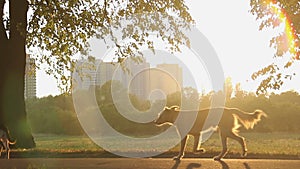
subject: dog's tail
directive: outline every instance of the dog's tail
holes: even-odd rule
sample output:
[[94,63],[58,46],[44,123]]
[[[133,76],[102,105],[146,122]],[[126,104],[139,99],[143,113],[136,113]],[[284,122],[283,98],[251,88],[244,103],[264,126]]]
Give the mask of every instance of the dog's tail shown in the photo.
[[9,144],[13,145],[16,144],[16,140],[12,141],[12,138],[11,140],[10,136],[8,140]]
[[8,128],[4,125],[0,125],[0,129],[1,129],[5,132],[6,136],[8,139],[9,144],[13,145],[16,144],[16,140],[13,140],[10,135]]
[[7,132],[7,136],[9,144],[13,145],[16,144],[16,140],[13,140],[10,135],[8,129]]
[[252,113],[243,112],[243,111],[236,109],[231,113],[241,122],[241,124],[247,129],[253,129],[254,125],[258,123],[261,119],[262,116],[267,117],[267,114],[261,110],[256,110]]

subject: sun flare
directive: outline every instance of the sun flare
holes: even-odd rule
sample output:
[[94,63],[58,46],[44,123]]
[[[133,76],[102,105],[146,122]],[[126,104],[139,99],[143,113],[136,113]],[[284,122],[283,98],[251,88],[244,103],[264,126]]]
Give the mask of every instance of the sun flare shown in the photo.
[[284,44],[291,55],[293,59],[299,59],[299,55],[296,50],[296,45],[297,47],[296,40],[296,33],[293,27],[293,23],[292,23],[284,9],[281,8],[275,0],[270,0],[269,3],[268,3],[272,13],[274,13],[278,18],[281,23],[284,24],[285,28],[284,29],[284,34],[286,39],[284,39],[285,44]]

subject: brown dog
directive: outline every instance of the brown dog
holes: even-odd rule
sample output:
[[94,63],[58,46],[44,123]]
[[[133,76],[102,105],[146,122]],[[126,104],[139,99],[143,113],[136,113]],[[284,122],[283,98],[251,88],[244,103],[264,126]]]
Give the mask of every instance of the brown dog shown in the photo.
[[[219,160],[226,155],[227,151],[227,138],[231,138],[239,142],[242,147],[243,152],[242,156],[247,156],[247,150],[245,140],[243,137],[238,135],[239,122],[247,129],[252,129],[257,122],[261,120],[261,116],[268,117],[263,111],[257,110],[252,113],[248,113],[240,110],[236,108],[219,108],[205,109],[197,111],[187,110],[181,111],[178,106],[173,106],[169,108],[167,106],[159,115],[157,119],[154,122],[158,125],[162,125],[168,123],[172,125],[176,126],[178,132],[181,138],[181,148],[178,156],[174,157],[175,160],[180,160],[184,155],[184,151],[186,143],[188,137],[182,133],[185,133],[194,136],[194,143],[193,152],[203,152],[205,149],[198,149],[198,145],[199,139],[201,132],[207,130],[212,129],[218,127],[223,148],[221,152],[218,156],[214,157],[214,160]],[[184,127],[188,124],[192,122],[188,120],[182,120],[176,121],[180,111],[183,116],[194,113],[196,118],[192,127],[188,132],[184,132]],[[220,119],[219,124],[215,125],[204,125],[206,119],[209,113],[213,113],[212,115],[220,113]]]
[[6,151],[6,156],[8,160],[10,157],[10,145],[13,145],[17,142],[15,141],[11,141],[10,137],[9,132],[6,126],[2,125],[0,127],[0,140],[2,144],[1,146],[0,157],[3,150],[3,147]]

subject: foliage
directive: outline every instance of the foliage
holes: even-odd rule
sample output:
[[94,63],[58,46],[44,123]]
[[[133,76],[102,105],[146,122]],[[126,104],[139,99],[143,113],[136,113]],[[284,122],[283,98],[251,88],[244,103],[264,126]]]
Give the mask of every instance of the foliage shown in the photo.
[[[268,117],[263,119],[263,121],[257,125],[254,129],[248,132],[300,132],[300,126],[297,119],[300,119],[300,96],[297,92],[293,91],[289,91],[278,94],[273,93],[268,96],[264,95],[257,95],[254,93],[244,91],[241,89],[239,84],[237,84],[234,90],[232,86],[230,90],[232,93],[230,98],[226,98],[225,107],[231,107],[240,108],[240,109],[248,112],[252,112],[257,109],[261,109],[267,113]],[[202,94],[199,101],[199,109],[209,108],[211,104],[211,99],[213,95],[219,97],[217,96],[223,97],[222,92],[211,92],[207,94]],[[181,97],[180,93],[168,95],[168,99],[167,102],[169,106],[180,103]],[[233,85],[227,84],[228,87]]]
[[[267,113],[268,117],[263,119],[254,129],[248,132],[292,132],[299,133],[300,129],[299,123],[300,115],[300,94],[294,91],[290,91],[279,94],[272,93],[268,97],[264,95],[258,95],[241,90],[237,84],[236,90],[234,90],[231,98],[226,100],[225,106],[230,107],[235,107],[248,112],[252,112],[257,109],[261,109]],[[73,105],[71,96],[60,95],[55,97],[49,96],[44,98],[29,100],[27,100],[27,104],[28,118],[34,133],[74,134],[78,135],[83,134],[81,127],[77,119]],[[139,123],[129,120],[119,113],[120,110],[114,106],[112,98],[106,93],[107,97],[103,97],[103,92],[110,91],[105,88],[109,85],[102,85],[105,87],[96,89],[96,97],[99,108],[107,121],[114,129],[122,133],[133,136],[137,136],[154,135],[165,130],[167,126],[163,128],[159,128],[150,123]],[[211,92],[207,94],[203,94],[196,99],[195,89],[188,88],[183,91],[194,94],[188,94],[188,95],[177,93],[171,94],[167,96],[167,106],[180,105],[182,99],[185,103],[199,102],[200,109],[204,108],[208,108],[210,105],[212,95],[219,94],[219,92]],[[140,116],[142,112],[148,111],[153,119],[157,117],[157,115],[161,110],[157,109],[165,102],[158,100],[150,105],[149,101],[142,100],[131,94],[132,99],[131,103],[138,110],[133,110],[124,106],[121,113],[128,113],[134,116]],[[185,109],[196,109],[187,103]],[[127,93],[119,94],[119,99],[126,95]],[[121,90],[123,88],[119,86]]]
[[[150,32],[168,44],[171,51],[179,51],[179,45],[189,45],[187,38],[180,31],[181,28],[188,28],[192,20],[184,3],[180,0],[107,0],[98,1],[92,0],[70,0],[66,1],[52,0],[0,0],[1,19],[0,36],[0,51],[2,52],[0,66],[0,117],[1,124],[5,124],[11,129],[11,133],[19,140],[16,146],[27,148],[34,147],[34,141],[26,121],[24,93],[25,58],[27,53],[33,54],[35,59],[37,68],[42,68],[44,63],[47,67],[45,69],[48,74],[55,77],[62,92],[70,92],[71,88],[71,73],[75,67],[75,60],[81,54],[88,58],[92,61],[88,50],[89,45],[88,41],[93,37],[106,40],[108,46],[117,48],[115,55],[119,62],[124,58],[128,56],[135,56],[139,54],[138,49],[143,46],[153,50],[153,42],[148,38]],[[130,41],[125,44],[120,43],[125,39]],[[129,18],[130,22],[120,22]],[[176,20],[170,14],[174,15],[178,18]],[[134,17],[136,15],[140,17]]]
[[[28,22],[27,37],[27,47],[33,51],[37,48],[41,53],[37,55],[37,65],[39,68],[43,62],[48,65],[47,73],[54,76],[58,81],[62,90],[68,90],[71,76],[65,72],[72,72],[75,64],[75,54],[80,54],[90,57],[88,41],[92,38],[104,39],[108,47],[116,47],[118,51],[114,54],[120,63],[125,58],[129,56],[136,56],[142,54],[138,51],[141,46],[145,46],[153,50],[153,42],[149,38],[151,33],[168,43],[171,51],[179,51],[179,45],[189,45],[188,40],[179,29],[188,27],[193,21],[184,2],[180,0],[155,0],[151,1],[145,0],[105,0],[101,1],[85,0],[53,1],[45,0],[30,0],[29,9],[30,17]],[[130,39],[130,42],[125,44],[121,41],[125,39]],[[170,17],[170,14],[175,15],[177,19]]]
[[49,96],[44,98],[38,99],[33,99],[27,100],[27,110],[28,114],[27,115],[32,128],[32,133],[46,133],[61,134],[65,134],[74,135],[83,134],[83,130],[82,130],[75,113],[73,104],[70,96],[61,95],[55,97]]
[[[155,109],[157,103],[153,104],[154,109],[151,109],[150,105],[150,101],[141,99],[137,96],[131,93],[128,93],[120,81],[109,81],[101,86],[95,86],[96,99],[100,110],[102,114],[107,121],[111,126],[113,128],[119,132],[129,135],[134,136],[148,135],[152,135],[159,132],[164,129],[157,127],[150,123],[138,123],[128,119],[124,117],[122,114],[128,114],[126,115],[133,116],[137,116],[135,117],[141,116],[143,112],[147,112],[147,116],[156,117],[159,110]],[[120,107],[116,106],[116,104],[123,105]],[[110,93],[114,90],[114,94]],[[129,98],[129,102],[127,102]]]
[[[257,79],[262,76],[263,79],[257,89],[257,94],[262,93],[266,93],[268,89],[273,89],[278,90],[283,84],[285,80],[289,80],[296,75],[295,73],[285,72],[284,69],[290,68],[292,64],[299,60],[300,52],[300,4],[298,0],[251,0],[251,14],[256,15],[256,19],[260,22],[259,30],[270,27],[274,29],[282,26],[282,24],[285,28],[283,32],[277,35],[270,40],[270,47],[276,48],[276,53],[274,54],[274,58],[288,57],[289,53],[291,57],[287,59],[283,65],[272,63],[264,68],[252,74],[252,79]],[[282,63],[282,60],[279,62]]]
[[191,87],[187,87],[182,89],[182,92],[177,91],[179,92],[172,93],[168,95],[167,94],[166,102],[166,106],[170,107],[174,105],[178,105],[179,106],[183,109],[198,109],[199,107],[199,100],[200,100],[198,91],[195,89]]
[[300,117],[300,98],[299,94],[293,91],[290,91],[279,94],[275,94],[273,93],[267,97],[264,95],[258,95],[258,96],[253,93],[249,93],[243,96],[237,95],[226,102],[226,106],[231,107],[236,107],[241,109],[245,111],[252,112],[256,109],[260,109],[266,112],[268,116],[267,118],[263,119],[263,121],[257,125],[253,131],[268,132],[300,132],[300,127],[297,121]]

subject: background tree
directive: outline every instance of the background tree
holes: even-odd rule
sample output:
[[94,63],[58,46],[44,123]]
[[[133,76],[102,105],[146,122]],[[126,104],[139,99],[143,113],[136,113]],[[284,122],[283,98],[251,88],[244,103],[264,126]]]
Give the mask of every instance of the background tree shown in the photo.
[[199,109],[200,94],[198,93],[197,89],[190,87],[185,87],[184,89],[183,87],[182,94],[182,98],[183,96],[182,100],[183,104],[181,108],[184,109],[196,110]]
[[274,54],[274,58],[280,58],[285,57],[287,61],[282,65],[277,64],[273,63],[260,70],[256,72],[252,75],[252,79],[256,79],[262,76],[264,77],[260,84],[257,90],[257,94],[267,92],[267,89],[279,89],[283,84],[286,79],[293,79],[291,78],[297,74],[290,72],[286,73],[286,69],[291,67],[290,66],[294,63],[299,60],[300,52],[300,14],[300,5],[299,0],[250,0],[251,9],[251,13],[256,16],[256,18],[260,23],[259,29],[261,30],[265,28],[278,28],[283,25],[285,26],[285,30],[274,37],[270,40],[270,46],[276,48],[276,53]]
[[227,77],[225,80],[224,86],[225,92],[224,90],[225,94],[225,99],[228,100],[232,97],[233,91],[233,86],[231,77]]
[[246,91],[242,90],[240,82],[239,84],[238,82],[235,86],[234,97],[237,98],[241,99],[248,93]]
[[[17,147],[31,147],[35,146],[31,133],[30,128],[27,123],[26,115],[25,111],[24,92],[25,56],[26,58],[25,52],[26,38],[25,34],[27,26],[27,16],[28,4],[27,0],[12,0],[8,1],[9,5],[9,20],[1,17],[0,40],[1,61],[0,64],[0,117],[1,123],[7,125],[10,130],[13,137],[18,140]],[[1,12],[4,13],[5,0],[0,0]]]
[[[25,63],[26,49],[38,48],[41,52],[36,57],[37,69],[45,62],[48,66],[46,72],[56,78],[62,90],[67,91],[70,87],[70,75],[65,73],[73,70],[75,62],[74,54],[85,51],[89,39],[93,37],[104,38],[110,39],[117,48],[117,56],[119,61],[123,58],[131,55],[138,54],[139,47],[144,45],[153,50],[153,44],[151,40],[147,39],[149,31],[154,32],[159,37],[170,44],[170,50],[180,50],[178,45],[188,44],[187,39],[181,32],[179,28],[186,27],[185,23],[189,23],[193,22],[186,6],[182,0],[107,0],[100,1],[86,0],[70,0],[66,1],[52,0],[0,0],[1,12],[7,14],[1,17],[0,38],[0,49],[1,53],[0,72],[0,115],[1,123],[4,123],[10,128],[12,136],[18,140],[17,147],[34,147],[35,145],[26,117],[24,97],[24,85]],[[160,12],[146,17],[133,20],[133,23],[125,25],[120,22],[123,18],[128,18],[134,14]],[[112,29],[118,29],[122,30],[122,38],[128,38],[133,40],[129,43],[124,45],[119,45],[119,40]],[[163,18],[168,18],[167,12],[179,17],[176,21],[169,18],[168,23],[163,22]],[[8,2],[8,9],[4,9]]]

